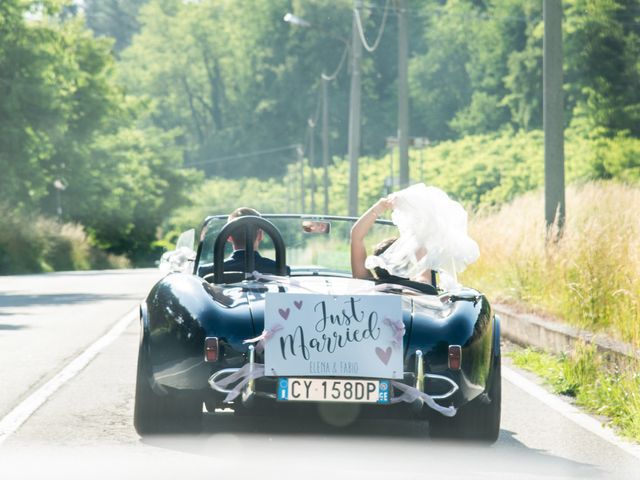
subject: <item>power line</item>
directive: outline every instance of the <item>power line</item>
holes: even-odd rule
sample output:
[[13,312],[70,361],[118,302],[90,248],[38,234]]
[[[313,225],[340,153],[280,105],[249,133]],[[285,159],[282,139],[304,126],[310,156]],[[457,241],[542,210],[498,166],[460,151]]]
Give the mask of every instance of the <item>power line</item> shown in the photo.
[[[528,16],[506,15],[502,15],[484,12],[458,13],[459,12],[444,11],[440,8],[427,13],[426,8],[415,8],[405,7],[404,11],[426,17],[457,17],[463,20],[487,20],[498,19],[519,21],[538,20],[543,20],[541,15]],[[369,10],[373,14],[377,14],[386,7],[373,4],[363,4],[363,9]],[[387,14],[392,15],[398,15],[396,11],[392,10]]]
[[296,149],[299,146],[296,144],[294,145],[289,145],[270,149],[266,149],[242,154],[219,157],[204,161],[196,162],[184,165],[182,168],[189,168],[195,166],[203,165],[207,164],[223,162],[224,161],[251,157],[274,152]]
[[335,79],[341,70],[348,53],[348,46],[345,46],[341,59],[336,69],[332,74],[327,76],[323,72],[321,75],[322,79],[326,81],[331,81]]
[[386,25],[389,7],[389,0],[387,0],[385,4],[385,8],[382,21],[381,26],[378,32],[377,37],[372,46],[369,45],[365,37],[361,19],[359,9],[357,8],[354,9],[354,14],[358,33],[363,46],[367,51],[371,53],[375,51],[379,44]]
[[320,113],[320,109],[322,97],[321,84],[318,84],[317,101],[316,106],[315,113],[311,122],[312,123],[308,126],[313,129],[317,124],[319,117]]

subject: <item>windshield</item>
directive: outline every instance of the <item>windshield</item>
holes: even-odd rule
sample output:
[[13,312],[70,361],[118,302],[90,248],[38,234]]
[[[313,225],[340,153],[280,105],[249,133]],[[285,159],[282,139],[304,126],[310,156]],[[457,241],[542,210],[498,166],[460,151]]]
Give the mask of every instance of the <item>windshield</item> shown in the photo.
[[[292,275],[313,274],[338,274],[351,275],[350,256],[350,230],[356,220],[348,217],[285,215],[263,215],[262,217],[273,223],[281,233],[286,249],[286,259]],[[202,229],[204,236],[201,250],[196,267],[213,264],[213,248],[216,237],[227,222],[227,214],[208,218]],[[380,241],[397,236],[397,228],[390,221],[378,221],[367,235],[366,248],[369,253]],[[315,221],[329,222],[330,226],[327,233],[310,233],[304,230],[304,222],[308,222],[311,217]],[[260,254],[271,259],[275,258],[275,251],[271,240],[266,234],[258,249]],[[232,253],[232,245],[228,241],[225,247],[225,258]]]

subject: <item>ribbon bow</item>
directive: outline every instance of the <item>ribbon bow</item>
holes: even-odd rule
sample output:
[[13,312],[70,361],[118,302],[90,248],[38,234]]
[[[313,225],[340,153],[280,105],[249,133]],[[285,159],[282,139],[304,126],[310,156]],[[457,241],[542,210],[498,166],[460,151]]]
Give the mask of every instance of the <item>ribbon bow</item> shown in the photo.
[[403,392],[400,396],[395,397],[391,399],[390,404],[402,402],[412,403],[419,398],[425,402],[427,406],[441,414],[448,417],[456,416],[457,410],[454,406],[444,407],[435,402],[435,400],[428,394],[419,390],[414,387],[395,381],[391,381],[392,385],[399,390]]
[[269,329],[270,330],[265,329],[259,336],[249,339],[244,340],[243,344],[253,343],[257,342],[256,349],[257,352],[260,353],[264,350],[265,343],[271,339],[276,333],[284,328],[282,325],[278,324]]
[[398,319],[391,319],[385,316],[383,323],[390,326],[393,331],[393,336],[392,345],[396,348],[400,348],[402,344],[402,339],[404,335],[405,331],[405,326],[403,321]]

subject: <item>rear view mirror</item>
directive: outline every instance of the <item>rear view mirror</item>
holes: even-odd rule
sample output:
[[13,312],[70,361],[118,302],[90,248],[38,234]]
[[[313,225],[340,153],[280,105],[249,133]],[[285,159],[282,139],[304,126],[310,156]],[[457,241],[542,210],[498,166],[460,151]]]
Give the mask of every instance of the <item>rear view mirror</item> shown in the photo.
[[308,220],[304,220],[302,223],[302,228],[305,233],[316,234],[329,234],[331,225],[330,222],[326,221]]

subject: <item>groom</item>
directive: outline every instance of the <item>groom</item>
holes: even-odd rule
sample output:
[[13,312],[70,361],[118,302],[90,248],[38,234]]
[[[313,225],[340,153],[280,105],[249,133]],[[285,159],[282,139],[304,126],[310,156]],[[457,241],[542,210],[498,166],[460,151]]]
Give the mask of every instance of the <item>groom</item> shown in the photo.
[[[229,239],[233,246],[234,252],[224,262],[224,271],[244,271],[245,259],[246,234],[243,230],[230,236]],[[276,262],[271,259],[263,257],[258,253],[258,247],[264,236],[263,230],[258,229],[253,240],[253,246],[255,261],[255,270],[262,273],[277,274]],[[261,215],[257,210],[246,207],[240,207],[233,211],[228,217],[227,223],[242,216],[254,216],[261,217]],[[289,274],[289,267],[287,267],[287,274]]]

